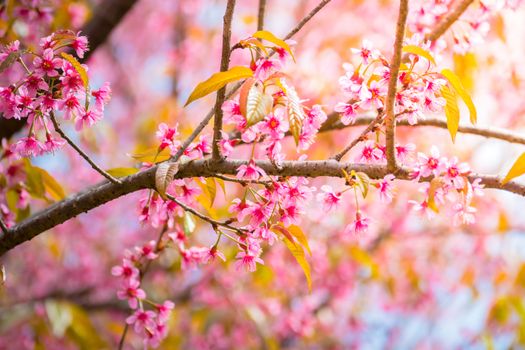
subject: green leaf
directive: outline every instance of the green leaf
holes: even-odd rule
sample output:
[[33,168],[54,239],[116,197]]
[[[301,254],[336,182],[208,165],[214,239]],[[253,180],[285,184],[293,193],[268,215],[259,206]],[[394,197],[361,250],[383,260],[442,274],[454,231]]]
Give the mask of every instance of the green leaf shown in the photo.
[[459,96],[464,102],[469,110],[471,123],[474,124],[477,122],[477,112],[474,104],[470,96],[464,87],[459,78],[456,74],[449,69],[442,69],[441,73],[450,83],[456,92]]
[[525,174],[525,153],[522,153],[514,163],[513,165],[505,177],[502,181],[502,185],[507,183],[511,180],[515,178],[524,174]]
[[431,53],[428,51],[418,46],[414,45],[408,45],[403,47],[403,52],[405,52],[411,54],[415,54],[415,55],[423,57],[433,64],[436,65],[436,63]]
[[183,228],[186,235],[189,235],[194,232],[194,231],[196,227],[195,221],[192,214],[188,212],[185,212],[184,215]]
[[311,271],[309,263],[306,259],[305,254],[303,249],[300,245],[296,245],[285,236],[283,240],[285,244],[296,260],[301,267],[305,275],[307,282],[310,293],[312,290]]
[[70,63],[80,76],[81,79],[86,90],[87,91],[89,87],[89,81],[87,73],[83,66],[79,63],[75,57],[67,53],[63,52],[62,51],[61,56]]
[[287,229],[291,235],[295,237],[298,241],[308,252],[310,256],[312,255],[307,239],[306,235],[305,235],[300,227],[295,225],[291,225],[287,227]]
[[192,102],[220,89],[230,83],[241,79],[248,78],[253,76],[253,72],[250,68],[243,66],[235,66],[225,72],[219,72],[212,75],[211,77],[197,85],[190,95],[184,106],[185,107]]
[[446,100],[445,111],[447,122],[447,127],[451,136],[453,142],[455,142],[455,138],[458,130],[460,117],[459,109],[457,103],[457,99],[455,93],[448,86],[444,86],[440,89],[442,97]]
[[273,33],[269,32],[270,31],[260,30],[262,31],[258,31],[252,35],[252,37],[265,40],[270,42],[286,50],[290,55],[295,62],[295,58],[292,51],[291,50],[290,46],[284,41],[275,36]]
[[118,168],[114,168],[106,170],[106,172],[114,177],[124,177],[132,175],[138,172],[139,170],[138,168],[124,167],[116,167]]

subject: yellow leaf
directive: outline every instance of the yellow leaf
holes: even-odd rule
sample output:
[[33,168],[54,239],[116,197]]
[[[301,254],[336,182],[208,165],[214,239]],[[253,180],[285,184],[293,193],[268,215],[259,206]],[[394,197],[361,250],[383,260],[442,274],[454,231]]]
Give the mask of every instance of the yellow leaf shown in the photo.
[[455,73],[448,69],[442,69],[441,73],[450,83],[456,92],[459,96],[464,102],[469,110],[471,123],[474,124],[477,122],[477,112],[474,104],[470,96],[466,90],[463,86],[459,78]]
[[61,200],[65,198],[65,192],[61,185],[45,170],[41,168],[33,166],[34,169],[39,172],[42,178],[43,183],[45,191],[51,196],[51,198],[57,201]]
[[435,196],[437,189],[443,185],[443,180],[440,178],[433,178],[430,183],[430,185],[428,193],[428,199],[427,203],[428,207],[434,211],[434,212],[438,213],[439,211],[435,201]]
[[221,188],[223,192],[224,196],[226,196],[226,192],[225,183],[223,179],[217,178],[216,179],[217,182]]
[[372,279],[378,279],[380,276],[380,271],[379,266],[374,260],[372,256],[366,251],[362,249],[357,246],[350,246],[350,255],[356,262],[370,270],[370,274]]
[[270,42],[286,50],[290,55],[295,62],[295,58],[292,51],[291,50],[290,46],[284,41],[278,38],[272,33],[268,31],[262,30],[263,31],[258,31],[252,35],[252,36],[256,38],[265,40]]
[[114,168],[106,170],[106,172],[115,177],[124,177],[135,174],[140,170],[136,168],[126,167],[116,167],[118,168]]
[[151,149],[145,150],[134,154],[130,154],[129,156],[141,162],[154,163],[162,162],[167,160],[171,157],[170,154],[170,149],[166,148],[159,152],[157,147]]
[[295,237],[298,241],[308,252],[310,256],[312,255],[307,239],[306,235],[305,235],[300,227],[295,225],[291,225],[287,227],[287,229],[291,234],[291,235]]
[[206,188],[210,198],[210,207],[212,207],[216,196],[216,192],[217,190],[216,185],[215,178],[206,178]]
[[436,65],[436,63],[431,53],[428,51],[418,46],[414,45],[408,45],[403,47],[403,52],[405,52],[411,54],[415,54],[415,55],[423,57],[433,64]]
[[512,167],[509,171],[506,176],[502,181],[502,185],[507,183],[511,180],[515,178],[524,174],[525,174],[525,153],[522,153],[518,159],[515,162]]
[[306,259],[305,254],[303,248],[299,245],[294,244],[294,243],[284,236],[283,240],[285,244],[296,260],[301,267],[305,275],[307,282],[310,293],[312,289],[311,272],[310,265]]
[[80,76],[81,79],[84,85],[84,88],[87,90],[89,86],[89,82],[87,73],[83,66],[79,63],[75,57],[67,53],[63,52],[62,51],[61,56],[71,64]]
[[498,222],[498,226],[497,231],[500,233],[504,233],[508,231],[510,226],[509,223],[508,219],[505,213],[506,212],[500,211],[499,216]]
[[241,79],[248,78],[253,76],[253,72],[250,68],[242,66],[235,66],[225,72],[219,72],[212,75],[211,77],[197,85],[190,95],[184,106],[186,106],[192,102],[209,94],[220,89],[230,83]]
[[459,125],[460,116],[459,109],[457,103],[457,99],[455,93],[447,86],[443,86],[441,89],[441,93],[442,97],[446,100],[445,111],[446,116],[447,120],[447,127],[450,133],[453,142],[455,142],[455,138]]

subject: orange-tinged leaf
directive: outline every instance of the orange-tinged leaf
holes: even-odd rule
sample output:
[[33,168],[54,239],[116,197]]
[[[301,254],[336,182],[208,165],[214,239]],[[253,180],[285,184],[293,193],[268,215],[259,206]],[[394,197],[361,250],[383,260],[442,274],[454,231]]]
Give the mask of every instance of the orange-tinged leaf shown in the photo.
[[304,113],[303,108],[301,105],[300,100],[294,88],[287,85],[283,78],[280,82],[283,92],[287,95],[286,107],[289,121],[289,125],[290,131],[294,138],[296,145],[298,145],[303,123],[304,117]]
[[515,178],[524,174],[525,174],[525,153],[522,153],[519,157],[515,162],[505,177],[502,181],[502,185],[507,183],[511,180]]
[[306,258],[303,248],[299,245],[295,244],[287,238],[283,236],[283,241],[298,263],[301,267],[305,275],[310,293],[312,289],[311,272],[310,266]]
[[253,76],[253,72],[250,68],[243,66],[235,66],[228,70],[229,71],[215,73],[211,77],[197,85],[188,98],[184,106],[188,105],[192,102],[220,89],[230,83],[241,79],[248,78]]
[[311,250],[308,243],[306,235],[305,235],[300,227],[295,225],[291,225],[287,227],[287,228],[291,235],[295,237],[300,244],[307,250],[310,256],[312,255]]
[[75,57],[67,53],[63,52],[62,51],[61,56],[70,63],[80,76],[81,79],[86,90],[89,88],[89,81],[87,73],[83,66],[79,63]]
[[441,89],[441,93],[442,97],[446,100],[445,111],[446,116],[447,120],[447,127],[451,136],[453,142],[455,142],[455,137],[457,133],[459,125],[460,116],[459,109],[457,103],[457,99],[455,93],[447,86],[443,86]]
[[291,49],[289,45],[284,41],[278,38],[272,33],[268,31],[263,30],[255,32],[252,36],[256,38],[265,40],[270,42],[286,50],[290,55],[295,62],[295,58]]
[[466,105],[469,111],[470,115],[470,120],[473,125],[477,122],[477,112],[474,104],[470,96],[464,87],[459,78],[456,74],[449,69],[442,69],[441,73],[450,83],[456,92]]
[[433,64],[436,65],[434,58],[430,52],[418,46],[414,45],[405,45],[402,50],[407,53],[412,54],[416,54],[414,55],[420,56],[426,59]]
[[273,97],[264,93],[260,84],[256,83],[254,79],[250,79],[244,83],[240,93],[239,101],[241,113],[246,118],[247,126],[251,126],[261,121],[272,111],[273,103]]

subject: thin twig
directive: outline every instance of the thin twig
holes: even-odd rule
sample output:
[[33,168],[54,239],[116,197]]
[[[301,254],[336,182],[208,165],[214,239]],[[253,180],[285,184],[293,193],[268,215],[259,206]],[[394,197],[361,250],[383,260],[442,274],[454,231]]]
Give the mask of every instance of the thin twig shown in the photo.
[[290,39],[291,38],[303,28],[305,24],[309,22],[318,12],[328,4],[331,0],[323,0],[302,19],[284,38],[284,40]]
[[395,150],[395,114],[394,107],[396,96],[397,81],[402,57],[402,48],[408,12],[408,0],[400,0],[399,14],[397,24],[396,35],[394,45],[394,51],[390,66],[390,75],[386,100],[386,106],[385,111],[386,115],[385,119],[386,129],[386,150],[387,166],[390,172],[395,172],[397,168]]
[[187,205],[177,199],[170,194],[166,193],[166,197],[181,207],[186,211],[209,223],[213,226],[220,226],[239,233],[240,234],[244,234],[243,230],[239,228],[230,225],[230,220],[224,221],[219,221],[205,215],[199,212]]
[[332,158],[338,161],[340,161],[344,156],[346,154],[354,147],[360,142],[366,140],[368,133],[369,133],[374,130],[375,127],[382,122],[382,121],[384,114],[382,111],[379,111],[378,114],[369,124],[362,132],[359,136],[360,137],[355,138],[347,147],[334,156]]
[[[223,20],[222,49],[220,71],[224,72],[228,70],[230,58],[230,48],[232,19],[236,0],[228,0]],[[223,116],[222,105],[225,99],[226,87],[224,87],[218,90],[214,111],[215,116],[214,119],[214,128],[212,148],[212,158],[218,161],[221,157],[220,145],[219,144],[222,137],[221,133],[222,129],[222,122]]]
[[91,167],[111,182],[117,184],[121,184],[121,181],[115,178],[108,173],[102,169],[84,152],[68,137],[60,127],[54,115],[54,113],[50,113],[50,117],[56,132],[64,139],[65,139],[68,144],[83,158],[91,165]]
[[[459,125],[458,129],[458,133],[465,134],[476,135],[488,138],[496,139],[512,143],[525,145],[525,136],[515,133],[509,131],[504,129],[492,127],[486,127],[467,125]],[[444,129],[448,129],[446,120],[438,118],[427,118],[423,119],[418,119],[417,124],[412,125],[406,120],[399,120],[396,124],[397,127],[408,127],[412,128],[423,127],[435,127]],[[367,125],[371,123],[375,120],[375,117],[367,116],[357,117],[353,124],[345,125],[339,121],[323,128],[318,132],[326,132]]]
[[257,27],[257,31],[263,30],[264,26],[265,11],[266,5],[266,0],[259,0],[258,14]]
[[9,232],[9,228],[8,230],[7,226],[2,219],[1,217],[0,219],[0,227],[3,233],[7,235]]
[[[167,227],[168,226],[164,225],[162,230],[161,230],[157,239],[154,251],[157,253],[160,251],[161,243],[162,239],[164,235],[167,231]],[[120,339],[118,349],[122,350],[124,345],[125,340],[129,327],[128,323],[126,321],[123,332]],[[148,271],[152,262],[152,260],[147,260],[146,264],[144,266],[140,271],[139,281],[143,282],[142,281],[144,277]]]
[[432,31],[425,36],[425,39],[434,42],[446,32],[450,27],[466,10],[473,1],[474,0],[462,0],[455,9],[451,12],[440,22],[438,24]]

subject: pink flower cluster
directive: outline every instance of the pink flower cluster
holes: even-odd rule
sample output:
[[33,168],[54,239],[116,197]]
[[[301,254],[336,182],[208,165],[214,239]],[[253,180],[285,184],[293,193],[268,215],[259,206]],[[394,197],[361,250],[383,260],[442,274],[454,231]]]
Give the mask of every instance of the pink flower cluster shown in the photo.
[[[339,102],[333,109],[341,114],[341,121],[345,126],[354,123],[357,117],[364,112],[384,109],[390,76],[389,64],[387,60],[379,51],[374,49],[369,41],[364,40],[360,49],[352,49],[353,53],[358,56],[358,63],[357,67],[347,62],[343,66],[346,72],[339,80],[341,88],[347,98],[347,102]],[[400,72],[398,79],[398,87],[395,100],[395,110],[398,120],[406,118],[411,125],[416,124],[418,119],[423,117],[427,113],[433,113],[442,111],[445,101],[441,94],[440,90],[447,82],[438,74],[431,71],[432,63],[420,58],[421,56],[409,54],[408,69]],[[418,46],[428,51],[428,45],[420,43],[418,37],[414,36],[405,44]]]
[[[104,106],[109,102],[111,91],[108,83],[104,83],[100,89],[90,91],[86,75],[87,67],[71,61],[63,57],[61,53],[67,50],[74,50],[77,56],[81,58],[88,49],[87,37],[68,31],[54,33],[40,40],[40,47],[38,52],[32,52],[21,49],[18,41],[13,42],[0,53],[0,61],[11,65],[10,69],[18,68],[22,72],[22,76],[17,82],[5,87],[0,87],[0,112],[2,117],[8,119],[25,119],[29,127],[28,135],[13,144],[11,150],[21,157],[31,157],[54,151],[63,145],[64,141],[54,133],[51,116],[58,112],[64,120],[74,120],[76,131],[91,126],[103,118]],[[31,63],[27,61],[27,57],[35,56]]]
[[417,160],[412,172],[412,177],[414,181],[418,181],[422,178],[433,177],[431,181],[422,185],[421,190],[427,197],[422,202],[410,201],[415,210],[426,213],[429,218],[433,217],[434,213],[438,211],[438,206],[442,206],[448,202],[454,211],[454,222],[456,225],[461,224],[470,224],[475,222],[475,215],[476,209],[471,205],[475,196],[483,196],[483,185],[480,184],[481,178],[469,180],[470,168],[467,163],[460,163],[456,157],[449,160],[445,157],[441,157],[439,151],[436,146],[432,146],[429,156],[423,153],[418,153]]
[[[126,319],[126,323],[133,327],[134,331],[143,337],[145,346],[157,347],[160,343],[167,335],[167,324],[171,311],[174,307],[174,303],[168,300],[164,301],[162,304],[153,302],[147,299],[146,293],[141,287],[141,268],[147,265],[150,261],[155,260],[158,256],[159,247],[157,247],[155,241],[151,241],[141,247],[135,247],[134,251],[126,251],[125,256],[120,265],[113,267],[111,272],[115,276],[120,278],[122,283],[120,288],[117,292],[118,299],[127,300],[130,308],[134,310],[132,315]],[[151,310],[145,310],[145,305],[151,305]]]

